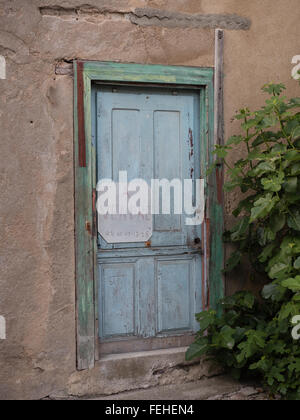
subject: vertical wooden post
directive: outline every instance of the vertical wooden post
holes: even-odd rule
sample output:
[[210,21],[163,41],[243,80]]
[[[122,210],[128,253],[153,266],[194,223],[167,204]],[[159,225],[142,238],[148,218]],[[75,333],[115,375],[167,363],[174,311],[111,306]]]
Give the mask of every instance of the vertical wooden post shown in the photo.
[[77,65],[77,106],[78,128],[78,161],[80,167],[86,167],[86,146],[85,127],[84,104],[84,81],[83,79],[84,63],[78,60]]
[[215,34],[215,77],[214,81],[215,87],[215,96],[214,100],[215,104],[215,120],[214,125],[215,145],[224,145],[224,92],[223,88],[224,84],[224,31],[220,29],[216,29]]
[[[221,308],[218,304],[219,300],[224,296],[225,286],[224,278],[222,271],[224,264],[224,248],[223,243],[224,219],[223,215],[224,199],[223,190],[224,174],[222,165],[217,165],[213,179],[214,190],[211,197],[210,208],[211,245],[210,278],[210,306],[220,312]],[[214,87],[214,146],[224,144],[224,92],[223,87],[224,83],[224,31],[220,29],[216,29],[215,34],[215,64]]]
[[84,63],[76,62],[74,70],[74,98],[75,102],[74,113],[75,161],[75,244],[76,252],[75,256],[76,262],[76,290],[77,322],[77,370],[93,368],[95,360],[95,335],[94,280],[94,253],[93,222],[92,201],[93,197],[92,186],[92,165],[91,148],[86,148],[86,133],[89,133],[89,119],[86,120],[86,112],[87,104],[85,101],[85,91],[89,92],[89,83],[84,77]]

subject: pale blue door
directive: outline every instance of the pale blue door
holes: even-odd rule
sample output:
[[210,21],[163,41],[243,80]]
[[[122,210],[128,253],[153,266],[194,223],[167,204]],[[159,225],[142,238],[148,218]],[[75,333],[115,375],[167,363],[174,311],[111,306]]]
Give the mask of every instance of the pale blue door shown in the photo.
[[[98,301],[98,315],[99,335],[102,352],[113,353],[117,352],[171,347],[189,344],[197,327],[194,314],[202,310],[202,285],[201,226],[186,226],[186,214],[174,214],[169,215],[153,215],[153,231],[149,240],[136,242],[117,242],[109,243],[99,234],[98,262],[99,266]],[[129,181],[136,178],[144,179],[150,184],[152,179],[200,179],[199,108],[199,91],[189,90],[115,86],[104,87],[94,86],[93,97],[93,134],[97,147],[97,180],[110,178],[117,182],[120,171],[127,171]]]

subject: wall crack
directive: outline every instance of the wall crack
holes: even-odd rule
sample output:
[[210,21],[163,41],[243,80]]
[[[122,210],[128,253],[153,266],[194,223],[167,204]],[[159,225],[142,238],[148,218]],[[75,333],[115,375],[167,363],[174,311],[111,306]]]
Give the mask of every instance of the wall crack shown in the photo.
[[42,16],[51,16],[66,19],[74,16],[77,20],[90,17],[97,18],[101,20],[106,19],[123,20],[139,26],[152,26],[170,28],[218,28],[232,30],[249,30],[251,26],[251,22],[248,18],[232,14],[189,14],[149,8],[137,8],[133,10],[122,11],[106,7],[101,8],[90,5],[83,5],[75,7],[63,7],[58,5],[56,6],[44,6],[39,8],[40,12]]

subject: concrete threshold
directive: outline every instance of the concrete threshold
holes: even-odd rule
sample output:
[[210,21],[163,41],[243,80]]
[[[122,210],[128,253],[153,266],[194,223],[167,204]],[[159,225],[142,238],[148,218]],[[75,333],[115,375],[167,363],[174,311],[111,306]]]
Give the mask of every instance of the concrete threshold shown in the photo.
[[95,368],[89,371],[76,372],[71,376],[68,387],[68,394],[75,397],[108,396],[135,390],[141,390],[160,386],[177,384],[176,385],[197,381],[221,374],[221,369],[204,359],[200,359],[192,362],[185,362],[186,347],[179,348],[120,354],[115,354],[102,357],[96,364]]
[[[113,396],[114,401],[156,401],[181,401],[190,400],[194,401],[199,400],[265,400],[269,398],[263,391],[255,386],[242,384],[228,376],[222,376],[224,375],[215,377],[202,379],[202,380],[189,383],[177,385],[178,384],[161,386],[144,390],[140,390],[121,393]],[[89,400],[105,400],[109,401],[112,399],[111,395],[106,397],[100,397],[92,398]]]

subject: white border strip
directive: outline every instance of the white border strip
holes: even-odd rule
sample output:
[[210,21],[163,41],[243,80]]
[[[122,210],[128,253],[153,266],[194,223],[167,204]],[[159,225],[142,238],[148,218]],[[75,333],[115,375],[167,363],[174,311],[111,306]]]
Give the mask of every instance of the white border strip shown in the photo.
[[2,316],[0,316],[0,340],[6,340],[6,321],[4,317]]
[[5,80],[6,80],[6,61],[5,57],[0,55],[0,79]]

